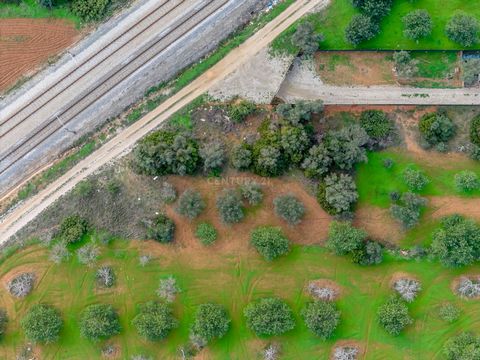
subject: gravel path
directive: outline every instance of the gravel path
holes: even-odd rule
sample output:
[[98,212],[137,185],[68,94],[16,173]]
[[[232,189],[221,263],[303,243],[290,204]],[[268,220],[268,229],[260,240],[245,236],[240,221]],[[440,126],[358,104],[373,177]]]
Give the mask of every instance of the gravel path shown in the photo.
[[287,75],[277,95],[281,99],[288,102],[294,102],[295,100],[304,99],[312,100],[321,99],[327,104],[332,105],[480,105],[480,89],[476,88],[454,89],[426,89],[407,87],[390,86],[350,87],[324,85],[308,64],[296,61],[292,69]]
[[328,0],[299,0],[254,35],[243,44],[234,50],[215,66],[150,113],[131,126],[120,133],[114,138],[74,167],[61,177],[34,196],[21,204],[1,220],[0,227],[0,245],[8,241],[14,234],[64,194],[71,190],[77,183],[89,175],[95,172],[105,165],[121,157],[130,152],[136,142],[148,133],[156,128],[177,111],[208,90],[219,81],[244,64],[292,24],[316,6]]

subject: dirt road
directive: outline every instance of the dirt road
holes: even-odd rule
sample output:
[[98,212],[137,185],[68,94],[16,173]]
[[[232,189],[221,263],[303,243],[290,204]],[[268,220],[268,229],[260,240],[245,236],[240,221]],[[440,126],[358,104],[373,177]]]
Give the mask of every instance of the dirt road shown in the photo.
[[288,74],[279,91],[277,96],[285,101],[290,102],[300,99],[311,99],[309,100],[322,99],[327,105],[448,105],[480,105],[480,89],[476,88],[454,89],[426,89],[409,87],[391,86],[333,86],[324,84],[313,71],[312,67],[305,63],[295,62],[294,66]]
[[290,25],[317,6],[327,4],[329,0],[299,0],[254,35],[243,44],[234,50],[215,66],[156,109],[134,124],[123,131],[110,141],[39,193],[16,208],[0,222],[0,243],[4,243],[19,230],[65,193],[72,189],[77,183],[103,166],[127,154],[138,140],[157,127],[177,111],[205,92],[215,84],[240,66],[266,46]]

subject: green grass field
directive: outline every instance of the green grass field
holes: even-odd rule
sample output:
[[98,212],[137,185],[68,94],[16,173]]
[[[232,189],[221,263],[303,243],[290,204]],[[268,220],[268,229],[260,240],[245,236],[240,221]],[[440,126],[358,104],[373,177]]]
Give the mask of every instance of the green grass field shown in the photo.
[[[390,150],[381,152],[372,152],[368,154],[368,162],[360,164],[358,168],[356,180],[359,193],[359,205],[367,204],[385,208],[389,207],[391,202],[388,195],[393,191],[404,192],[408,190],[403,180],[402,175],[403,171],[409,167],[423,171],[431,181],[419,194],[424,195],[452,195],[464,197],[476,197],[480,196],[480,191],[476,191],[468,193],[458,191],[455,187],[454,182],[454,175],[463,170],[472,170],[480,176],[480,168],[476,162],[465,158],[464,160],[450,165],[447,169],[437,164],[433,164],[425,160],[417,160],[412,154],[399,150]],[[383,166],[383,161],[388,158],[392,159],[395,163],[393,167],[388,169]]]
[[[265,296],[275,295],[285,299],[293,309],[297,318],[295,330],[275,339],[283,343],[283,359],[328,359],[332,347],[337,340],[358,340],[367,348],[367,359],[440,359],[441,348],[446,339],[460,331],[471,330],[480,331],[480,315],[476,302],[460,300],[453,295],[449,287],[452,280],[463,272],[443,269],[436,263],[388,259],[381,266],[367,268],[352,264],[348,259],[334,256],[317,246],[296,246],[288,256],[268,264],[252,251],[244,254],[219,254],[214,251],[195,256],[195,262],[180,250],[169,256],[160,256],[143,268],[138,265],[138,253],[128,242],[117,240],[102,251],[101,263],[109,263],[115,270],[118,278],[116,287],[109,291],[101,293],[95,290],[94,269],[79,264],[75,258],[63,265],[53,265],[47,262],[45,249],[33,246],[7,259],[1,267],[2,275],[20,266],[43,270],[45,274],[36,289],[25,300],[13,302],[4,289],[0,291],[2,303],[15,315],[2,342],[0,353],[3,357],[12,358],[14,351],[24,343],[23,335],[19,328],[18,321],[30,306],[38,302],[50,303],[60,308],[65,322],[60,341],[56,344],[41,347],[42,359],[53,359],[62,354],[61,359],[99,359],[103,342],[93,343],[81,338],[77,323],[79,314],[85,306],[94,303],[112,303],[119,312],[123,332],[110,341],[122,347],[122,359],[141,353],[164,359],[175,358],[178,347],[188,340],[189,328],[197,305],[206,302],[217,302],[226,306],[232,318],[232,325],[226,337],[208,346],[209,359],[255,359],[264,344],[273,339],[258,339],[246,327],[241,311],[249,301]],[[183,290],[174,304],[175,313],[181,324],[164,342],[150,343],[141,340],[130,323],[135,314],[137,304],[156,298],[155,292],[159,279],[173,274]],[[301,309],[308,300],[302,289],[310,279],[326,278],[336,281],[344,290],[344,296],[337,302],[342,314],[342,322],[332,340],[322,341],[309,334],[299,315]],[[376,310],[390,293],[389,282],[392,274],[400,271],[412,273],[423,282],[423,289],[418,299],[409,306],[415,321],[401,336],[391,337],[376,324]],[[462,310],[461,319],[452,325],[445,324],[437,316],[437,306],[446,301],[455,302]],[[160,248],[166,245],[154,244],[148,245]],[[470,271],[480,271],[479,266]],[[220,241],[235,241],[233,238]]]
[[0,18],[54,18],[65,19],[73,22],[78,26],[80,26],[81,22],[80,18],[72,13],[68,5],[68,1],[64,0],[56,1],[56,5],[52,10],[42,7],[37,0],[22,0],[19,5],[14,4],[0,3]]
[[[445,35],[445,26],[455,11],[462,10],[480,19],[480,8],[477,3],[461,0],[447,0],[440,3],[436,0],[419,0],[415,1],[403,0],[395,0],[390,14],[381,21],[381,33],[375,38],[358,46],[358,49],[385,50],[457,50],[462,49],[461,45],[452,42]],[[318,32],[324,35],[325,41],[321,43],[321,49],[330,50],[349,50],[353,47],[345,41],[344,31],[353,15],[359,12],[352,5],[350,0],[332,0],[332,4],[320,14],[313,14],[308,17],[315,25]],[[403,26],[402,19],[406,14],[415,9],[425,9],[429,11],[434,23],[432,34],[428,37],[417,42],[408,39],[403,36]],[[288,43],[285,38],[294,31],[295,25],[278,38],[273,45],[274,50],[286,49],[291,52],[295,50]],[[480,48],[480,43],[471,48]]]

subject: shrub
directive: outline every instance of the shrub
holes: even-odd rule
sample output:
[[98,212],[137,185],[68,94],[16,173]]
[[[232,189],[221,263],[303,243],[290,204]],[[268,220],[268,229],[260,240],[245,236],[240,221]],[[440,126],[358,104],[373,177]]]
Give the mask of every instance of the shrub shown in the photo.
[[338,311],[334,303],[323,301],[317,301],[308,303],[302,312],[302,316],[304,317],[305,323],[308,329],[317,336],[324,340],[328,339],[332,336],[340,321],[340,311]]
[[64,241],[60,241],[60,242],[54,244],[50,250],[49,259],[56,264],[59,264],[69,259],[71,254],[70,253],[65,242]]
[[35,280],[35,273],[23,273],[10,280],[7,284],[7,289],[11,295],[17,298],[23,298],[27,296],[33,289]]
[[283,195],[275,198],[273,202],[276,215],[284,220],[291,225],[296,225],[300,223],[305,213],[305,208],[302,202],[298,200],[295,196],[291,195]]
[[467,277],[462,277],[458,285],[455,290],[456,290],[457,294],[464,298],[470,299],[479,297],[480,295],[480,281],[478,278],[473,280]]
[[87,233],[88,229],[88,224],[86,220],[77,215],[72,215],[63,219],[63,220],[60,226],[59,236],[61,240],[65,241],[67,243],[74,243],[80,241],[85,234]]
[[440,306],[438,312],[439,318],[448,323],[452,323],[456,321],[460,316],[461,313],[459,308],[454,305],[455,304],[449,303],[445,303]]
[[177,193],[174,186],[171,184],[167,182],[163,182],[160,188],[159,193],[161,200],[166,203],[169,204],[173,203],[176,199],[177,197]]
[[316,33],[314,28],[311,23],[306,21],[298,25],[296,31],[292,36],[291,40],[294,45],[299,48],[302,53],[308,56],[313,55],[319,48],[319,43],[323,40],[323,36]]
[[353,16],[345,31],[345,35],[346,41],[354,46],[357,46],[362,43],[375,37],[379,33],[380,29],[378,23],[368,16],[363,14],[358,14]]
[[329,206],[334,209],[334,214],[337,214],[349,211],[358,198],[355,182],[351,176],[346,174],[342,174],[338,175],[334,173],[327,176],[324,181],[325,185],[325,199]]
[[391,136],[394,129],[394,125],[385,112],[377,110],[368,110],[363,112],[360,117],[360,124],[370,138],[377,144],[387,139]]
[[228,224],[237,223],[241,221],[244,217],[244,211],[241,199],[239,195],[233,190],[224,190],[222,194],[217,198],[216,205],[219,212],[221,218],[223,222]]
[[395,65],[395,70],[397,74],[400,78],[410,78],[414,76],[418,73],[418,61],[412,58],[410,53],[406,51],[399,51],[393,53],[393,58]]
[[365,14],[372,17],[375,21],[379,21],[383,17],[390,13],[393,0],[353,0],[353,5],[361,10]]
[[352,251],[352,261],[355,263],[366,266],[371,265],[375,265],[380,264],[383,260],[383,249],[382,245],[377,242],[373,241],[368,241],[363,243],[361,247]]
[[227,109],[228,116],[236,123],[240,123],[244,122],[247,117],[252,114],[256,111],[256,105],[253,103],[246,100],[240,100],[240,101],[230,104]]
[[208,304],[201,304],[197,310],[194,323],[192,327],[192,333],[200,337],[208,342],[216,338],[222,338],[227,332],[230,326],[231,321],[224,307],[217,304],[210,303]]
[[480,186],[479,178],[475,172],[467,170],[465,170],[456,174],[454,178],[456,188],[460,191],[465,191],[465,192],[477,190]]
[[332,163],[332,159],[328,150],[323,143],[312,147],[310,149],[302,164],[306,176],[312,178],[319,178],[326,174],[329,170]]
[[426,200],[423,198],[411,192],[407,192],[402,195],[400,204],[394,204],[390,207],[390,211],[393,218],[400,222],[404,228],[408,229],[412,228],[418,224],[420,218],[421,212],[421,208],[426,205]]
[[457,11],[453,16],[447,24],[446,27],[446,33],[449,39],[460,44],[465,47],[470,47],[478,42],[479,24],[476,18],[462,11]]
[[480,148],[480,115],[472,119],[470,127],[470,141],[475,145]]
[[410,12],[405,16],[402,19],[404,26],[404,36],[410,39],[417,40],[428,36],[432,33],[433,23],[430,15],[427,10],[418,9]]
[[160,130],[150,134],[140,141],[134,150],[134,167],[137,172],[148,175],[164,175],[173,174],[182,175],[193,174],[197,169],[200,160],[198,146],[197,142],[193,139],[191,135],[185,132],[177,132],[165,130]]
[[93,184],[90,180],[86,179],[88,180],[83,180],[78,183],[75,187],[74,189],[74,193],[81,198],[86,198],[93,194],[94,190],[94,188]]
[[158,290],[157,288],[156,294],[162,299],[167,302],[173,302],[175,299],[177,294],[180,290],[176,283],[176,279],[171,276],[170,277],[163,279],[160,280]]
[[108,6],[111,0],[73,0],[71,5],[72,11],[75,15],[79,16],[83,21],[87,22],[99,20],[105,15]]
[[442,227],[434,232],[431,247],[433,255],[437,257],[444,266],[451,267],[456,267],[469,265],[480,258],[480,230],[476,223],[470,219],[466,219],[458,215],[454,215],[442,219]]
[[215,228],[212,224],[205,222],[198,224],[197,228],[196,229],[195,236],[199,239],[202,244],[207,246],[212,244],[216,241],[218,234]]
[[94,304],[85,308],[80,317],[80,331],[82,336],[90,340],[107,339],[119,333],[120,331],[120,325],[118,315],[114,308],[110,305],[104,304]]
[[266,177],[271,177],[278,176],[282,174],[285,168],[285,164],[284,160],[283,155],[280,148],[275,146],[270,145],[262,146],[257,142],[254,148],[254,170],[258,175]]
[[328,133],[325,140],[325,144],[332,159],[334,165],[340,169],[345,170],[350,170],[358,163],[367,161],[366,151],[364,147],[369,142],[369,137],[365,130],[358,125],[350,125],[339,130]]
[[247,170],[251,166],[253,161],[252,158],[252,150],[250,146],[244,143],[242,143],[233,147],[231,154],[231,163],[234,168],[238,170]]
[[295,326],[295,321],[290,307],[282,300],[278,298],[264,298],[258,301],[248,304],[244,311],[248,327],[258,336],[264,336],[279,335],[292,330]]
[[149,341],[158,341],[166,338],[172,330],[178,326],[178,322],[174,317],[171,308],[167,305],[152,301],[150,301],[140,306],[140,312],[132,319],[132,323],[141,337]]
[[175,225],[173,221],[163,214],[159,214],[148,226],[147,231],[147,237],[153,239],[162,243],[169,243],[173,241],[175,229]]
[[288,126],[282,126],[280,133],[280,144],[283,150],[284,155],[287,161],[293,164],[299,164],[303,159],[307,150],[310,146],[310,138],[305,129],[300,127]]
[[403,179],[407,186],[411,191],[421,191],[429,182],[429,180],[421,171],[410,168],[406,168],[403,172],[402,175]]
[[271,261],[275,259],[280,256],[287,254],[289,251],[289,241],[287,237],[282,232],[281,228],[268,226],[258,227],[252,231],[251,236],[251,243],[255,248],[267,261]]
[[77,255],[78,261],[82,264],[89,266],[91,266],[95,263],[98,258],[100,254],[100,248],[94,243],[90,243],[85,245],[77,250]]
[[480,338],[471,333],[464,332],[446,341],[443,348],[443,352],[447,360],[473,360],[478,359],[480,352]]
[[473,86],[479,82],[480,67],[480,59],[476,58],[472,58],[468,59],[464,59],[462,65],[462,77],[465,86],[470,87],[468,86]]
[[115,283],[115,275],[113,269],[109,266],[102,266],[97,270],[96,274],[96,278],[97,284],[101,287],[108,288],[112,287]]
[[421,291],[421,286],[420,282],[414,279],[405,278],[401,278],[394,282],[393,287],[396,292],[407,302],[412,302],[416,297],[419,291]]
[[293,104],[281,104],[277,106],[276,111],[285,121],[288,124],[292,126],[298,126],[302,124],[311,120],[313,114],[318,114],[324,111],[324,102],[320,100],[310,101],[299,100]]
[[394,159],[389,158],[387,158],[383,160],[382,165],[387,169],[391,169],[394,165],[395,164],[393,160]]
[[247,201],[249,205],[255,206],[260,204],[262,202],[263,198],[262,186],[256,182],[254,181],[249,181],[245,183],[240,187],[240,191],[243,198]]
[[202,198],[199,192],[191,189],[187,189],[179,198],[177,210],[178,213],[192,220],[200,215],[205,208],[205,203]]
[[423,116],[420,120],[419,125],[419,129],[422,136],[428,144],[432,145],[436,145],[440,143],[446,143],[455,135],[456,131],[455,126],[450,118],[449,118],[444,114],[432,113],[428,113]]
[[41,343],[46,344],[56,342],[59,338],[59,334],[63,324],[60,314],[54,307],[42,304],[36,304],[31,307],[24,318],[20,322],[22,328],[27,339],[35,343]]
[[8,319],[6,311],[4,309],[0,309],[0,337],[3,336],[6,330]]
[[204,144],[201,148],[199,152],[200,156],[203,161],[203,170],[207,173],[211,171],[216,171],[220,170],[223,166],[226,160],[226,154],[225,150],[224,145],[221,141],[216,140]]
[[350,253],[357,249],[361,248],[367,236],[367,234],[364,230],[355,228],[349,222],[344,222],[332,221],[329,227],[329,230],[327,242],[327,246],[330,250],[334,251],[336,255],[345,255]]
[[391,296],[384,304],[380,306],[377,313],[379,324],[390,334],[396,336],[400,334],[405,327],[413,323],[413,319],[409,316],[408,307],[396,296]]

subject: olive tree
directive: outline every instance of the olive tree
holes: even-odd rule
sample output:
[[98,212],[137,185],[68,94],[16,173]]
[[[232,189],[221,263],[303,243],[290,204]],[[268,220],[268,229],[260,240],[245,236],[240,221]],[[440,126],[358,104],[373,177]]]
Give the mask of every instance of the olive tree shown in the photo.
[[82,336],[90,340],[107,339],[120,332],[120,325],[118,315],[114,308],[110,305],[104,304],[94,304],[85,308],[81,314],[80,321],[80,332]]
[[255,302],[249,303],[244,310],[244,314],[247,322],[247,326],[258,336],[265,336],[280,335],[289,331],[295,327],[295,321],[292,311],[286,302],[278,298],[263,298]]
[[218,236],[218,235],[217,231],[213,225],[207,222],[203,222],[199,224],[198,224],[196,229],[195,236],[199,239],[202,244],[207,246],[213,244],[216,240]]
[[355,182],[351,176],[347,174],[340,174],[340,175],[333,173],[324,178],[325,190],[325,201],[334,209],[336,214],[349,211],[358,198],[358,194]]
[[323,143],[321,143],[310,148],[301,166],[304,170],[307,177],[312,178],[319,178],[323,176],[328,173],[332,164],[332,159],[329,151]]
[[206,174],[211,171],[220,170],[223,166],[226,160],[226,154],[224,145],[220,140],[216,140],[203,144],[199,151],[200,156],[203,161],[203,169]]
[[289,251],[289,246],[290,242],[283,232],[279,227],[264,226],[262,227],[258,227],[252,231],[251,236],[251,244],[267,261],[271,261],[275,259],[280,256],[287,254]]
[[191,220],[192,220],[199,216],[204,209],[206,205],[202,198],[201,194],[199,192],[192,189],[188,189],[180,195],[178,202],[177,212]]
[[470,47],[478,42],[478,36],[480,28],[478,20],[473,16],[467,13],[462,11],[457,11],[452,17],[449,21],[446,26],[446,33],[449,39],[460,44],[465,47]]
[[345,255],[350,253],[357,249],[361,248],[363,244],[367,237],[367,234],[364,230],[353,227],[349,222],[344,222],[334,221],[330,223],[327,242],[327,247],[331,250],[338,255]]
[[373,38],[379,33],[380,29],[378,23],[371,17],[364,14],[358,14],[353,16],[345,31],[345,35],[346,41],[354,46],[357,46],[364,42]]
[[369,141],[369,137],[365,130],[360,125],[355,124],[343,128],[337,131],[333,131],[328,133],[325,139],[325,144],[329,152],[333,164],[340,169],[345,170],[351,170],[357,162],[367,162],[366,150],[364,147]]
[[455,174],[454,178],[455,186],[456,187],[458,191],[462,191],[467,192],[477,190],[480,186],[480,182],[478,176],[475,172],[469,170],[465,170]]
[[328,339],[332,336],[340,321],[340,312],[333,302],[321,301],[315,301],[307,304],[302,313],[305,323],[308,329],[317,336],[324,340]]
[[160,214],[147,224],[147,237],[151,239],[155,240],[161,243],[169,243],[173,241],[175,230],[175,225],[173,221],[164,214]]
[[208,342],[214,339],[220,339],[226,334],[229,329],[231,321],[225,308],[218,304],[208,303],[206,304],[201,304],[196,311],[194,323],[191,330],[194,335],[198,336]]
[[443,347],[443,352],[447,360],[474,360],[480,358],[480,338],[471,333],[467,332],[463,332],[458,335],[453,337],[446,341]]
[[402,175],[403,179],[407,186],[411,191],[420,191],[425,188],[425,187],[430,181],[425,175],[424,173],[418,170],[411,168],[407,168],[403,171]]
[[251,166],[253,161],[252,156],[253,156],[251,147],[244,143],[242,143],[233,147],[230,158],[231,158],[231,163],[234,168],[238,170],[247,170]]
[[319,100],[311,101],[299,100],[292,104],[287,103],[278,105],[276,109],[276,113],[282,117],[285,122],[289,125],[294,126],[298,126],[311,120],[313,114],[318,114],[324,111],[324,106],[323,101]]
[[379,324],[390,334],[396,336],[402,332],[404,328],[413,323],[413,320],[409,314],[409,311],[407,306],[399,297],[395,296],[391,296],[385,303],[380,306],[377,312],[377,316]]
[[390,211],[393,218],[400,222],[404,228],[408,229],[412,228],[418,224],[420,218],[421,210],[427,203],[425,199],[421,197],[416,194],[409,192],[405,192],[401,197],[399,203],[395,203],[390,207]]
[[247,201],[249,205],[255,206],[260,204],[262,202],[263,198],[262,186],[256,182],[254,181],[248,181],[241,185],[240,190],[242,197]]
[[291,225],[296,225],[300,223],[305,213],[305,208],[302,202],[292,195],[289,194],[276,197],[273,202],[274,206],[274,210],[277,216],[281,218]]
[[156,341],[165,339],[173,329],[177,327],[178,323],[174,316],[171,308],[166,304],[151,301],[141,305],[138,313],[132,321],[132,323],[141,337],[149,341]]
[[216,204],[218,211],[223,222],[229,224],[237,223],[241,221],[245,216],[241,198],[236,191],[232,190],[226,190],[221,193],[217,199]]
[[72,215],[63,219],[62,223],[61,223],[59,232],[59,236],[61,240],[67,243],[73,243],[77,242],[82,239],[83,236],[87,233],[88,229],[88,222],[84,219],[78,215]]
[[420,120],[419,125],[419,129],[423,139],[430,145],[436,145],[440,143],[446,143],[454,136],[456,132],[456,128],[454,124],[450,118],[446,114],[442,113],[426,113]]
[[413,40],[418,40],[425,37],[429,36],[432,32],[433,24],[431,17],[427,10],[422,9],[418,9],[410,12],[405,16],[402,19],[404,26],[404,36]]
[[28,339],[33,342],[46,344],[56,342],[59,338],[59,334],[63,324],[63,322],[59,312],[54,307],[43,304],[36,304],[31,307],[24,318],[19,322],[27,338]]
[[310,22],[306,21],[298,25],[296,30],[291,39],[292,44],[299,48],[301,52],[305,55],[310,56],[314,54],[319,48],[319,43],[324,39],[322,35],[315,32],[313,25]]

